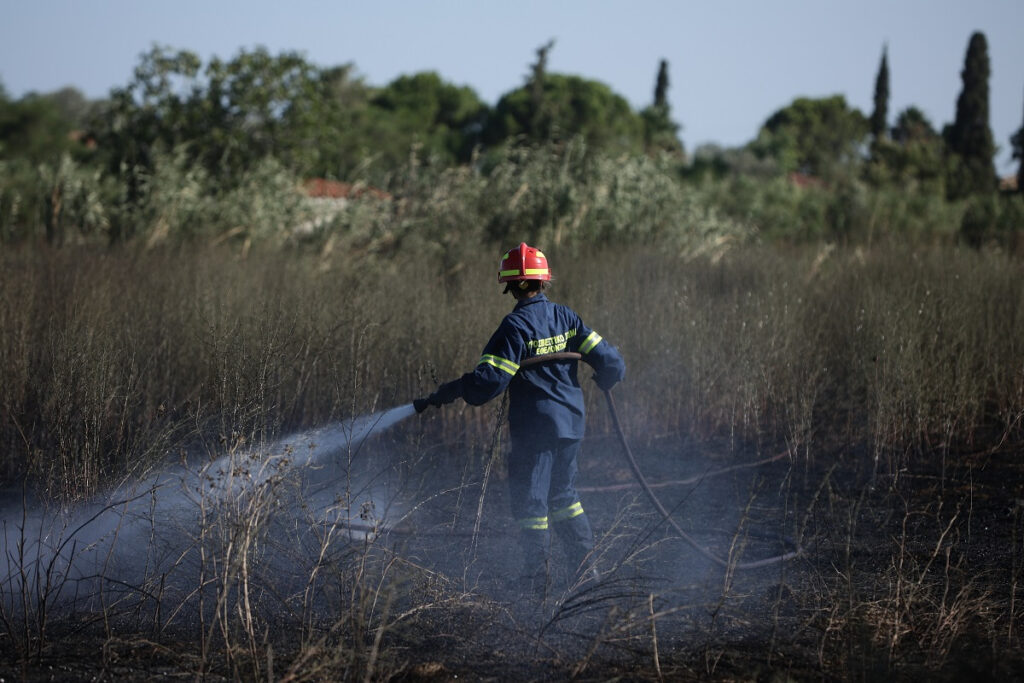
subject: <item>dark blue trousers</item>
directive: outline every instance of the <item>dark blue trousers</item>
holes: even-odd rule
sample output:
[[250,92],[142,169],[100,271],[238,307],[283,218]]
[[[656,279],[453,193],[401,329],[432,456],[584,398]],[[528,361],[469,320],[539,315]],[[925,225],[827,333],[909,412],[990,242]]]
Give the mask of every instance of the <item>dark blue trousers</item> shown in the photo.
[[521,541],[524,553],[524,576],[547,575],[549,559],[550,531],[553,528],[566,547],[571,573],[578,574],[594,547],[593,533],[576,491],[575,484],[578,471],[577,459],[580,449],[580,441],[572,439],[556,439],[545,443],[529,445],[513,440],[513,448],[508,460],[508,470],[512,512],[521,529]]

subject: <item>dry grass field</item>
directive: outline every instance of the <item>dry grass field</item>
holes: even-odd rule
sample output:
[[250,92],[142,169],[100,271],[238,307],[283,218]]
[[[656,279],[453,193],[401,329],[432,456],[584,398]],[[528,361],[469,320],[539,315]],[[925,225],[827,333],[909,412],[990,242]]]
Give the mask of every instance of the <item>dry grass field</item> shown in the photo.
[[[1019,463],[1024,436],[1024,264],[1002,254],[948,248],[890,250],[744,247],[715,257],[684,257],[663,248],[563,249],[545,247],[557,276],[550,298],[570,304],[627,358],[627,380],[613,391],[626,438],[676,524],[722,564],[710,561],[661,518],[634,484],[601,393],[587,381],[588,429],[582,460],[583,501],[599,535],[600,584],[576,591],[557,574],[548,601],[525,600],[507,587],[516,552],[505,493],[500,400],[479,409],[459,403],[366,434],[357,420],[408,402],[474,366],[482,346],[511,304],[494,281],[495,252],[468,250],[457,264],[349,252],[310,256],[220,251],[10,250],[0,255],[0,462],[4,537],[0,569],[0,679],[147,680],[157,676],[244,680],[632,679],[643,680],[1012,678],[1024,674],[1019,587],[1024,559],[1024,485]],[[795,548],[798,557],[751,571],[741,565]]]

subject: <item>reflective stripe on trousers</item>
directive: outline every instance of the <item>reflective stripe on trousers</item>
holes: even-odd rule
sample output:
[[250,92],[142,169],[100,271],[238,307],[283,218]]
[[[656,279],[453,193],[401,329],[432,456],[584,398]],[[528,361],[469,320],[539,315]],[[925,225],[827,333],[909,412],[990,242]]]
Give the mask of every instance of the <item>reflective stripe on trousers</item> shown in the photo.
[[580,447],[579,440],[562,439],[552,443],[549,448],[534,450],[513,449],[508,461],[509,485],[513,515],[520,526],[525,564],[527,568],[544,566],[547,560],[550,541],[550,529],[554,529],[567,548],[571,562],[578,562],[593,549],[593,537],[591,527],[575,488],[575,482],[578,470],[577,459]]

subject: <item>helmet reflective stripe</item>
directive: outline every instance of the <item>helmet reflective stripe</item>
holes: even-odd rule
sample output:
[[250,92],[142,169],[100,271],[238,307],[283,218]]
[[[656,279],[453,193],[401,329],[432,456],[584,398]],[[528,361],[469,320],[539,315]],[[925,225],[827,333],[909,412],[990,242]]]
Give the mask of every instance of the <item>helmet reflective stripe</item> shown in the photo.
[[569,506],[551,513],[551,521],[556,522],[568,520],[582,515],[584,511],[580,502],[577,502]]
[[518,371],[520,366],[512,361],[503,358],[495,355],[485,354],[481,358],[478,364],[487,364],[495,367],[511,375],[515,375]]
[[602,337],[597,333],[592,331],[588,336],[581,344],[578,351],[582,354],[586,354],[602,341]]
[[499,282],[505,282],[531,280],[551,280],[551,275],[547,258],[538,248],[528,246],[524,241],[518,247],[508,250],[502,257],[499,269]]
[[548,530],[548,517],[534,517],[532,518],[524,518],[517,521],[522,529],[535,530]]

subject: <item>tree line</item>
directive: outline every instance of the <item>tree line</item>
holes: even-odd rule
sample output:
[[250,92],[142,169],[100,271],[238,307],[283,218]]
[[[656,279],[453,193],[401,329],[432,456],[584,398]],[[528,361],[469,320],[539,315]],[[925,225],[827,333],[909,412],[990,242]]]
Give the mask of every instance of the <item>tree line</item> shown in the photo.
[[[260,183],[315,177],[357,180],[388,188],[412,166],[434,170],[467,167],[485,175],[507,161],[509,149],[566,148],[573,139],[584,142],[589,155],[658,157],[681,185],[747,177],[803,177],[834,190],[856,184],[925,194],[952,202],[986,197],[974,203],[977,243],[1000,209],[993,199],[1000,184],[994,166],[995,143],[989,124],[989,59],[985,35],[974,32],[968,44],[955,120],[938,131],[919,108],[911,106],[889,120],[889,59],[884,48],[875,81],[874,109],[868,116],[848,104],[843,96],[798,99],[768,117],[753,140],[735,150],[706,146],[687,154],[668,102],[669,64],[659,62],[651,104],[638,111],[605,84],[580,76],[548,72],[547,59],[554,41],[540,47],[524,81],[489,107],[471,88],[452,85],[434,71],[401,76],[380,88],[365,83],[350,64],[320,68],[296,52],[269,53],[266,49],[243,50],[227,61],[215,57],[205,64],[193,52],[156,46],[141,56],[130,81],[99,101],[89,101],[73,88],[12,99],[0,88],[0,240],[10,243],[44,235],[51,244],[60,244],[69,234],[101,234],[111,242],[132,241],[155,195],[171,203],[176,191],[180,211],[190,210],[182,200],[223,202]],[[1010,143],[1024,173],[1024,121]]]

